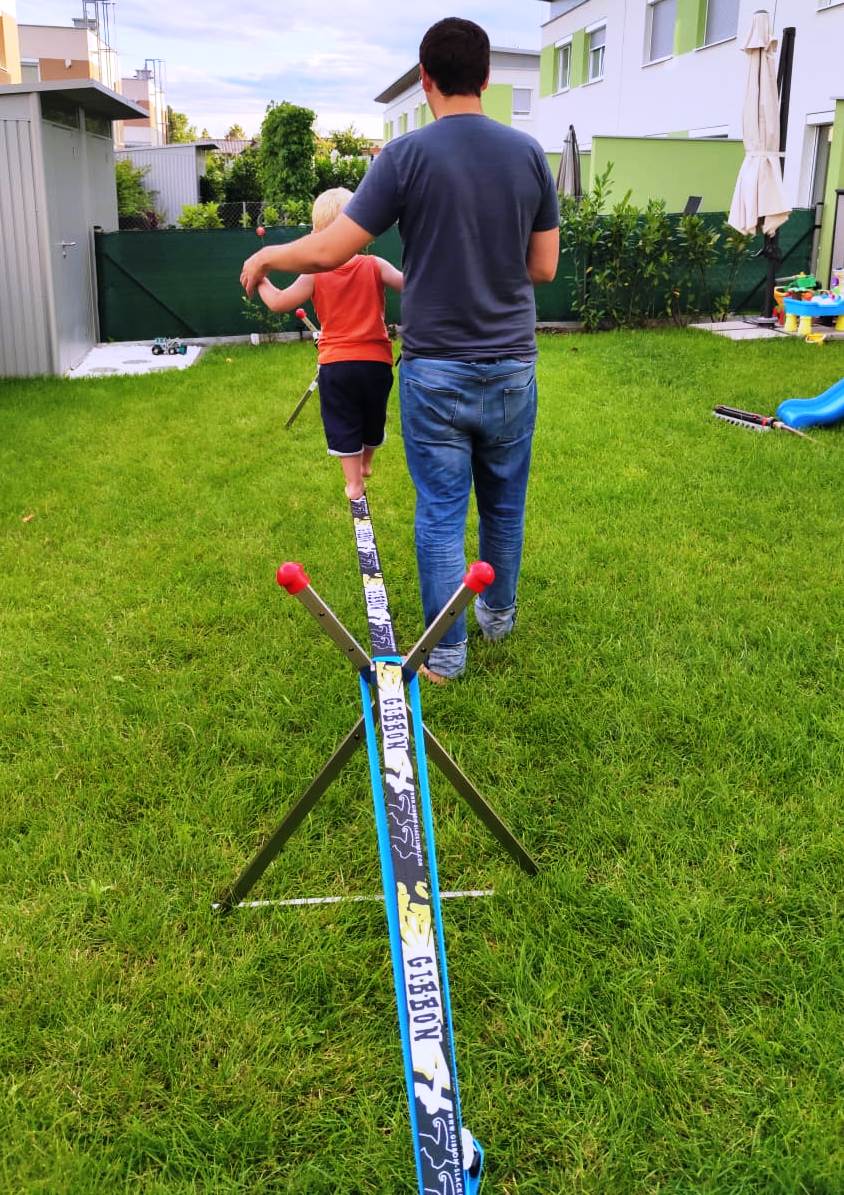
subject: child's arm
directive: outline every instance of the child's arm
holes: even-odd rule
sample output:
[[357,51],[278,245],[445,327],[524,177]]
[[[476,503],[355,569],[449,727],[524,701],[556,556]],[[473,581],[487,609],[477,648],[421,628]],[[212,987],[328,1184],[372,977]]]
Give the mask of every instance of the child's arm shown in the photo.
[[380,267],[382,281],[384,285],[396,291],[401,291],[403,288],[403,273],[384,259],[376,257]]
[[298,277],[295,282],[285,289],[277,289],[266,277],[262,279],[257,288],[260,298],[269,309],[276,312],[285,312],[293,310],[301,306],[313,296],[314,282],[313,275],[303,274]]

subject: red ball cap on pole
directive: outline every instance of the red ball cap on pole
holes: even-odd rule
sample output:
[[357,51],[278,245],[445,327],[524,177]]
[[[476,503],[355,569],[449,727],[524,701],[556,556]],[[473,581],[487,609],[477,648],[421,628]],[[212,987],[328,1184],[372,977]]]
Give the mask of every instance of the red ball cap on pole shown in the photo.
[[256,229],[256,233],[258,237],[265,237],[266,229],[262,226],[258,226]]
[[482,561],[472,563],[463,579],[463,583],[470,589],[479,595],[495,580],[495,572],[491,565]]
[[285,562],[278,568],[276,576],[277,583],[291,595],[296,595],[310,585],[310,580],[303,567],[300,563],[292,562]]

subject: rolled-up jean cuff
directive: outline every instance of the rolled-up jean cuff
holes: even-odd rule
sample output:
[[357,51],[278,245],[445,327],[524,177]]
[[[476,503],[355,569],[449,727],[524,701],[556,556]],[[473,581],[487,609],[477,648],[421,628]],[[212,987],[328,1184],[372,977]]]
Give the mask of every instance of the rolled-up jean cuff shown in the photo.
[[474,609],[477,621],[483,635],[486,639],[495,640],[504,638],[512,631],[515,619],[516,608],[515,604],[501,610],[490,609],[480,596],[475,599]]
[[431,651],[427,661],[428,668],[439,675],[449,678],[454,678],[462,674],[466,668],[467,648],[467,641],[465,640],[459,643],[447,645],[440,643]]

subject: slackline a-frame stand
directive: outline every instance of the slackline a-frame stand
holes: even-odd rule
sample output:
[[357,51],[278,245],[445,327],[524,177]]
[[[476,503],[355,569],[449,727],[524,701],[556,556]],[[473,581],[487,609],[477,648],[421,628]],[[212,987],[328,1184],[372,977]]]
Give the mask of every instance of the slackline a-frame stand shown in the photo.
[[[301,564],[287,563],[278,568],[277,582],[302,603],[358,672],[363,714],[270,837],[213,907],[218,913],[265,902],[246,902],[246,896],[355,751],[366,743],[375,817],[419,1195],[476,1195],[480,1185],[484,1153],[462,1122],[427,761],[431,760],[515,861],[530,875],[538,871],[531,856],[423,723],[417,670],[459,615],[494,579],[492,567],[479,561],[472,565],[454,595],[404,659],[399,654],[366,495],[350,502],[372,649],[371,658],[313,589]],[[375,723],[381,723],[380,755]]]

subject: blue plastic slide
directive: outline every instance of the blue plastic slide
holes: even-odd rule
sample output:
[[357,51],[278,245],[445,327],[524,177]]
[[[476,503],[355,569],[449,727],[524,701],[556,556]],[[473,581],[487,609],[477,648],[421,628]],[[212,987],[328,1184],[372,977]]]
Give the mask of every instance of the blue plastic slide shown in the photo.
[[831,425],[844,420],[844,379],[841,379],[826,391],[814,398],[798,399],[787,399],[777,407],[776,417],[793,429],[798,429],[805,427]]

